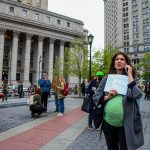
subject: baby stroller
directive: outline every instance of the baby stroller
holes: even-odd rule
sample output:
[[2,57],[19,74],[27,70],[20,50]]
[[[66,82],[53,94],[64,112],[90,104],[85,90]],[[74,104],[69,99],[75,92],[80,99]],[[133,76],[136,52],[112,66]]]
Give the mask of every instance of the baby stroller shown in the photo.
[[[33,96],[32,94],[27,102],[27,106],[28,105],[31,112],[31,116],[33,117],[37,117],[36,118],[40,116],[42,113],[46,111],[46,110],[43,106],[41,102],[41,96],[38,94],[34,94]],[[37,93],[36,91],[35,93]]]

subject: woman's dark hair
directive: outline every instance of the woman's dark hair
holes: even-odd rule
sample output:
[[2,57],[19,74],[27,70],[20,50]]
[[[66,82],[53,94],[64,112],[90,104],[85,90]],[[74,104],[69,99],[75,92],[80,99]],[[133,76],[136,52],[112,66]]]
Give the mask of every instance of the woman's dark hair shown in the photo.
[[[133,68],[132,73],[133,78],[137,77],[138,76],[140,75],[136,72],[136,70],[132,65],[130,59],[127,54],[126,54],[122,52],[119,52],[117,53],[112,57],[110,66],[109,71],[109,73],[114,74],[118,73],[116,71],[115,64],[115,60],[118,55],[123,55],[127,64],[128,65],[129,65]],[[128,75],[127,74],[125,71],[125,69],[123,73],[124,75]]]

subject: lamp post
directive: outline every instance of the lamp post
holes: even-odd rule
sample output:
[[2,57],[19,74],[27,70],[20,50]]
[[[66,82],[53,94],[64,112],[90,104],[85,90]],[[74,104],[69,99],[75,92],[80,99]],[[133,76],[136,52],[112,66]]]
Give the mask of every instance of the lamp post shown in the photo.
[[89,80],[91,80],[91,50],[94,37],[92,34],[89,34],[88,37],[88,43],[90,46],[90,57],[89,70]]
[[39,80],[40,78],[41,69],[40,65],[42,62],[42,58],[40,54],[39,61]]

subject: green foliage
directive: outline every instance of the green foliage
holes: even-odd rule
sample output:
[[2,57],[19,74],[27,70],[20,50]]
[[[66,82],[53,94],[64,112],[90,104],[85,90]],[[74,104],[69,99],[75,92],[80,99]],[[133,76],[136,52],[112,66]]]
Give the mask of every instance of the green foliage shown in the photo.
[[[53,71],[53,75],[64,75],[62,76],[67,77],[71,75],[74,76],[79,77],[80,81],[82,77],[83,78],[88,78],[88,70],[89,66],[88,55],[87,44],[84,38],[79,38],[81,39],[75,39],[72,43],[72,47],[74,48],[65,48],[64,53],[64,62],[58,57],[56,57],[56,61],[55,62]],[[63,72],[61,69],[62,64],[64,64]]]
[[62,70],[60,70],[62,62],[62,60],[58,57],[56,55],[56,58],[53,70],[53,76],[59,76],[63,75],[63,74]]
[[119,50],[116,48],[114,48],[110,45],[108,46],[104,49],[103,61],[104,71],[105,74],[108,74],[109,69],[111,61],[111,60],[115,53],[116,54]]
[[71,75],[76,76],[80,78],[82,77],[83,78],[87,78],[88,76],[88,54],[87,45],[85,41],[85,39],[75,39],[73,43],[71,44],[73,44],[73,48],[70,52],[70,59],[69,63],[70,67],[70,71]]
[[148,53],[145,53],[143,58],[141,60],[137,67],[138,67],[139,70],[143,70],[141,71],[143,72],[141,76],[144,78],[142,79],[150,79],[150,52],[146,52]]
[[118,52],[118,49],[114,48],[110,45],[108,46],[103,50],[95,50],[93,55],[92,64],[92,75],[94,75],[97,73],[95,72],[101,71],[105,74],[104,75],[108,74],[109,69],[111,61],[112,56],[117,52]]

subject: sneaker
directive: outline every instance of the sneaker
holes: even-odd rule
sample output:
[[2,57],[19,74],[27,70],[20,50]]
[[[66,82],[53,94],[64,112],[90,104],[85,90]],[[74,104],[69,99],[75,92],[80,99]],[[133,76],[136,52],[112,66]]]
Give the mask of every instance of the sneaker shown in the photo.
[[63,114],[62,113],[58,113],[57,116],[63,116]]

